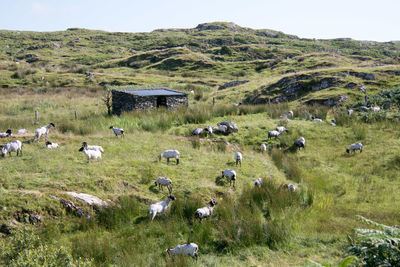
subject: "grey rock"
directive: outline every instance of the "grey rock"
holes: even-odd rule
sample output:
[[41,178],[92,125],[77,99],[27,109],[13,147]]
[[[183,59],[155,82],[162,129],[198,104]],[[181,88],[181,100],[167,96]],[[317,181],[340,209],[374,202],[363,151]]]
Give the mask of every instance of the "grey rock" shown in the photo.
[[222,90],[233,87],[243,84],[250,82],[247,80],[243,80],[245,81],[234,81],[226,83],[222,85],[218,88],[218,90]]

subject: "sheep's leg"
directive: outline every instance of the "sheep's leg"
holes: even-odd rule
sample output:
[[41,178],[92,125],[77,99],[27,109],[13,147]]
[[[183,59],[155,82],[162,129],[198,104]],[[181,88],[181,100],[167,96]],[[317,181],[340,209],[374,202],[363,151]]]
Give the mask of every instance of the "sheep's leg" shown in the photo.
[[152,215],[152,221],[153,221],[157,213],[158,212],[153,212]]
[[169,184],[168,188],[170,195],[172,192],[172,186],[170,185]]
[[238,164],[238,158],[236,161],[236,167]]
[[167,158],[167,164],[169,164],[170,160],[171,159]]

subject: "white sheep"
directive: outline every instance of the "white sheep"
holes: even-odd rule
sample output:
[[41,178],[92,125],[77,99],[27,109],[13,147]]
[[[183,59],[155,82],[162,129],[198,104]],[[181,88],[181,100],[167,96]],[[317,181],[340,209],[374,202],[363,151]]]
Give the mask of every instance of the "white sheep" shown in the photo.
[[40,127],[35,130],[35,136],[33,141],[37,140],[38,143],[40,138],[44,133],[45,137],[46,142],[47,140],[48,134],[51,127],[55,127],[55,124],[53,123],[48,124],[50,125]]
[[234,156],[234,159],[236,163],[236,167],[240,162],[240,167],[242,162],[243,157],[241,152],[236,152]]
[[266,152],[267,148],[266,144],[261,144],[260,148],[261,152],[262,153]]
[[335,127],[337,126],[334,120],[331,120],[330,124]]
[[311,117],[313,122],[323,122],[323,120],[319,118],[313,116]]
[[2,157],[5,157],[8,152],[10,157],[11,157],[11,152],[16,152],[18,157],[18,155],[22,156],[22,145],[21,141],[17,140],[11,141],[13,142],[8,143],[2,147],[1,146]]
[[154,219],[157,214],[158,213],[162,213],[165,215],[167,208],[171,200],[175,200],[177,199],[173,196],[171,195],[169,196],[168,196],[167,200],[150,205],[149,210],[149,215],[150,215],[152,220],[154,220]]
[[212,135],[213,131],[213,128],[210,126],[208,126],[204,128],[204,131],[210,135]]
[[17,131],[18,136],[19,135],[22,135],[27,133],[27,130],[24,128],[20,129]]
[[255,180],[254,185],[256,187],[257,187],[261,188],[262,184],[262,178],[259,178]]
[[110,126],[109,129],[112,129],[114,133],[116,136],[117,138],[119,134],[120,135],[123,137],[124,137],[124,130],[121,128],[115,128],[114,126]]
[[276,129],[279,133],[288,132],[288,130],[283,126],[277,126]]
[[271,139],[273,137],[277,138],[280,134],[280,132],[276,130],[270,130],[272,131],[268,131],[268,139]]
[[169,164],[170,157],[171,158],[175,158],[176,160],[177,166],[179,163],[179,159],[180,155],[179,151],[175,150],[167,150],[163,152],[162,152],[159,157],[159,161],[161,161],[162,158],[166,158],[167,160],[167,164]]
[[347,151],[345,152],[350,153],[350,151],[354,152],[354,154],[356,150],[359,150],[361,154],[362,153],[363,145],[362,143],[355,143],[351,145],[350,146],[350,147],[345,150]]
[[222,171],[222,177],[226,177],[227,181],[230,183],[230,187],[232,184],[232,180],[234,184],[234,188],[235,187],[236,177],[237,179],[236,172],[234,170],[228,169],[224,169],[226,170]]
[[348,111],[347,109],[347,113],[350,117],[353,113],[355,111],[353,109],[349,109]]
[[59,145],[57,143],[53,143],[49,141],[46,141],[46,148],[49,149],[53,149],[58,148]]
[[82,145],[82,146],[86,146],[87,150],[96,150],[101,152],[104,153],[104,149],[100,146],[96,145],[88,145],[87,142],[83,142]]
[[91,162],[90,161],[90,159],[101,159],[101,152],[97,150],[88,150],[87,148],[87,144],[86,146],[82,146],[79,150],[79,151],[84,153],[88,160],[87,163]]
[[380,111],[380,107],[378,106],[373,106],[375,107],[372,107],[369,109],[373,111],[376,112]]
[[283,187],[284,188],[290,191],[290,192],[294,192],[298,189],[297,188],[295,185],[291,184],[284,184]]
[[306,141],[304,137],[301,137],[295,141],[295,145],[299,148],[298,149],[302,148],[305,149],[305,141]]
[[13,130],[9,129],[5,132],[1,132],[0,134],[0,138],[11,137],[12,135],[12,131]]
[[213,210],[215,206],[218,203],[214,200],[212,200],[209,202],[209,206],[203,207],[196,210],[195,214],[195,218],[198,218],[200,221],[201,222],[203,218],[206,218],[212,215],[213,214]]
[[197,128],[193,130],[192,135],[199,135],[203,133],[204,129],[202,128]]
[[158,184],[159,189],[163,190],[164,185],[166,187],[167,187],[170,193],[172,192],[172,183],[171,179],[163,177],[158,177],[158,178],[155,182],[156,187]]
[[198,258],[198,251],[199,249],[197,244],[193,243],[188,243],[190,244],[178,245],[174,248],[170,248],[166,249],[166,253],[169,255],[188,255],[192,257]]
[[294,114],[292,110],[290,110],[290,111],[280,116],[280,118],[288,118],[289,116],[293,117],[294,115]]

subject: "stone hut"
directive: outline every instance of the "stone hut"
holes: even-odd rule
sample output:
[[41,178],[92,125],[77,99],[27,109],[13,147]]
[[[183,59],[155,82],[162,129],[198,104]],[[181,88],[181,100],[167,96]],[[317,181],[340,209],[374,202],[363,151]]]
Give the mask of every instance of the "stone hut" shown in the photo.
[[161,107],[165,107],[168,109],[172,109],[177,107],[180,105],[184,105],[188,106],[188,97],[187,93],[177,91],[164,87],[158,88],[144,88],[132,89],[116,90],[112,90],[112,113],[119,115],[123,112],[131,111],[137,109],[149,109]]

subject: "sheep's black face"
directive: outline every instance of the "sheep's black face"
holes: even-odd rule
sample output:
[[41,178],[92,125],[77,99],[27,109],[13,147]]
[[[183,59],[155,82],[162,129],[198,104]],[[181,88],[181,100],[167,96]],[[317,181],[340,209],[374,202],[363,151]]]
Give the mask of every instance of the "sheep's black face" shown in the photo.
[[233,176],[231,180],[236,180],[236,176]]
[[176,197],[172,196],[171,194],[168,198],[172,200],[176,200]]
[[346,149],[346,152],[349,153],[351,151],[348,149]]
[[114,126],[110,126],[109,129],[112,129],[113,127]]
[[52,143],[50,141],[46,141],[46,145],[51,145]]
[[214,206],[218,203],[214,200],[211,200],[209,204],[211,205],[209,206]]
[[55,128],[55,124],[53,123],[51,123],[49,124]]
[[81,147],[79,150],[79,152],[82,152],[84,149],[84,147]]
[[12,130],[10,129],[9,129],[5,132],[10,135],[12,134]]

